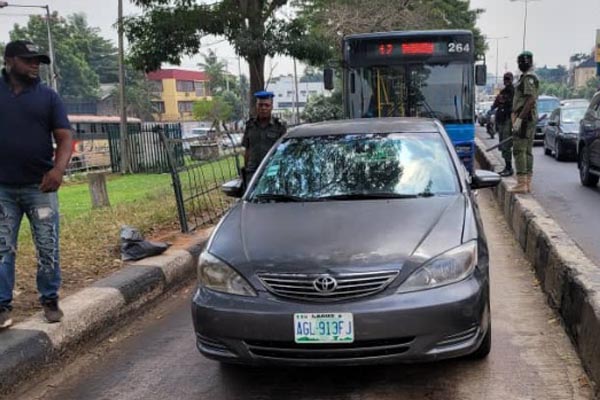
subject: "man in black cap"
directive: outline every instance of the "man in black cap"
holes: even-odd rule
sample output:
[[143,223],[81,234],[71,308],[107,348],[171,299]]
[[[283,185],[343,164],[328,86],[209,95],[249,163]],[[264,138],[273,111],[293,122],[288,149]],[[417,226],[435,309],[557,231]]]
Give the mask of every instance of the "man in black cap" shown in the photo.
[[[496,124],[500,142],[512,136],[512,123],[511,119],[513,98],[514,97],[513,74],[510,72],[505,72],[503,79],[504,87],[497,96],[491,109],[496,109]],[[500,172],[500,175],[504,177],[513,175],[512,160],[512,142],[509,142],[502,145],[500,148],[505,164],[504,170]]]
[[[37,285],[45,317],[49,323],[59,322],[63,315],[58,305],[58,292],[61,281],[59,258],[59,220],[57,191],[60,186],[71,155],[71,131],[65,108],[59,96],[51,89],[40,82],[39,71],[41,63],[48,64],[52,61],[31,42],[18,40],[8,43],[5,49],[4,66],[0,80],[0,328],[5,328],[13,324],[10,317],[15,277],[15,261],[19,227],[24,214],[30,223],[38,260],[37,273]],[[53,138],[57,149],[53,149]]]
[[270,149],[277,140],[286,133],[287,127],[285,123],[277,118],[272,117],[273,101],[274,93],[266,91],[260,91],[253,94],[256,98],[256,116],[247,121],[244,135],[242,140],[242,144],[245,148],[244,161],[245,159],[244,175],[243,179],[247,186],[251,178]]

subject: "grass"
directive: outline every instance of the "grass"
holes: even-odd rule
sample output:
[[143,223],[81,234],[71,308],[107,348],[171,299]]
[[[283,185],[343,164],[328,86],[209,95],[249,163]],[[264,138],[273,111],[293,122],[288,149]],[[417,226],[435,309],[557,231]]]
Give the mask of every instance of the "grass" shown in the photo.
[[[170,174],[137,174],[124,176],[118,175],[107,175],[107,190],[111,207],[93,210],[86,177],[76,177],[63,185],[59,192],[61,220],[61,230],[60,239],[63,282],[61,297],[121,268],[119,235],[122,224],[138,228],[148,239],[159,232],[177,232],[179,228],[176,203],[172,187]],[[37,264],[28,221],[24,219],[19,236],[19,245],[17,257],[17,274],[14,303],[16,320],[28,315],[37,308],[37,291],[35,285]],[[236,176],[233,158],[229,157],[218,162],[198,166],[180,174],[185,193],[189,194],[195,185],[216,187],[218,183]],[[201,214],[210,213],[208,207],[202,207]],[[220,193],[216,191],[210,195],[220,197]],[[222,205],[216,198],[213,204]]]

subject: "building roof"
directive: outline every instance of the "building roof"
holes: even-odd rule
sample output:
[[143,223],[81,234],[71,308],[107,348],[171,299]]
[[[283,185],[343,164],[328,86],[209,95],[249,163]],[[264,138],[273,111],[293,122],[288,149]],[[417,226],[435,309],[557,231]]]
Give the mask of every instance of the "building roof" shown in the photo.
[[438,127],[433,119],[421,118],[408,118],[391,117],[387,118],[375,118],[351,119],[330,121],[301,125],[293,128],[288,131],[288,137],[304,137],[328,135],[361,134],[390,133],[414,133],[439,132]]
[[209,80],[208,76],[205,72],[201,71],[186,70],[180,69],[162,69],[160,70],[154,71],[147,74],[147,78],[150,80],[158,80],[169,79],[186,80],[207,81]]

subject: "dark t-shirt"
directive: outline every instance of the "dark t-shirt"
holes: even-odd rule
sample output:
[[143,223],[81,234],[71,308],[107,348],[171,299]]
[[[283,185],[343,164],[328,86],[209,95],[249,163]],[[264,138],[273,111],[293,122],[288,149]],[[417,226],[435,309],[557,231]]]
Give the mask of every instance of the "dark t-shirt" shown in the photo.
[[278,139],[286,133],[287,127],[285,123],[275,118],[271,119],[268,125],[261,127],[258,121],[253,118],[246,123],[246,129],[242,140],[242,144],[245,148],[248,155],[248,163],[245,167],[248,172],[253,172],[257,170],[263,159]]
[[4,71],[0,80],[0,184],[22,185],[27,184],[36,184],[41,182],[44,174],[53,167],[53,158],[54,154],[52,136],[52,132],[57,129],[70,129],[70,125],[63,103],[57,93],[39,81],[30,86],[17,95],[12,92]]

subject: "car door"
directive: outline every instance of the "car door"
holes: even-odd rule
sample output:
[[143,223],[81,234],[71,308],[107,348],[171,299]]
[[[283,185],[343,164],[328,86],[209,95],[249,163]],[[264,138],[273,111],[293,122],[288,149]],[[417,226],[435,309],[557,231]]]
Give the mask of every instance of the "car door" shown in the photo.
[[592,154],[592,145],[594,137],[598,136],[596,132],[597,108],[600,103],[600,93],[597,93],[592,100],[583,118],[580,123],[580,131],[578,149],[578,153],[581,154],[581,146],[583,145],[587,147],[586,151],[590,150],[590,161],[593,161]]
[[591,139],[590,146],[590,161],[595,169],[600,169],[600,96],[597,96],[595,103],[595,106],[591,115],[591,119],[590,124],[592,128],[590,139]]

